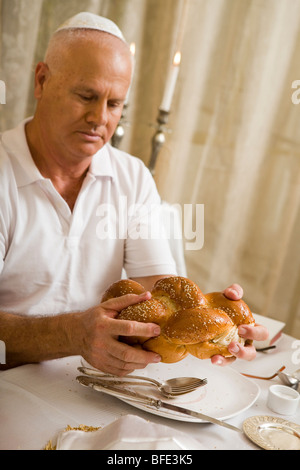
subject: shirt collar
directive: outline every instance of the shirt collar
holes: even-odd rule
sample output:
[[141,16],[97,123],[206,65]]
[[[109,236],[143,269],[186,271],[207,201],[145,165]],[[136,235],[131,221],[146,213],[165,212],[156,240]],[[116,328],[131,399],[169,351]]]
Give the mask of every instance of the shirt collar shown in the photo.
[[[14,158],[13,164],[15,168],[15,174],[17,185],[22,186],[28,185],[37,181],[45,179],[41,174],[33,161],[28,145],[25,132],[25,125],[33,118],[31,117],[24,120],[15,128],[4,132],[1,139],[5,149],[9,155],[13,156]],[[113,178],[113,170],[110,157],[110,144],[106,144],[103,148],[98,151],[92,158],[91,164],[89,169],[89,173],[96,177],[100,177],[104,176]]]
[[111,148],[110,144],[107,144],[99,150],[93,157],[89,170],[90,173],[96,177],[100,177],[104,176],[113,178],[114,176],[110,155]]

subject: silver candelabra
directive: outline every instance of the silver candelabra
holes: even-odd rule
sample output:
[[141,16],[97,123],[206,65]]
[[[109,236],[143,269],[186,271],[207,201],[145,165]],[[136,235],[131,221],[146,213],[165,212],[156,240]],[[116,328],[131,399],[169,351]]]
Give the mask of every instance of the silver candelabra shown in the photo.
[[[159,108],[157,119],[157,124],[155,125],[156,131],[152,139],[152,147],[149,165],[148,167],[152,175],[154,175],[158,155],[161,148],[165,143],[166,139],[165,134],[170,131],[166,126],[168,121],[170,112]],[[126,125],[126,121],[125,118],[127,110],[127,105],[124,106],[121,118],[113,136],[112,137],[111,142],[114,147],[119,148],[121,142],[125,134],[124,125]]]
[[124,125],[128,124],[125,118],[126,116],[128,105],[124,104],[121,117],[119,122],[113,135],[111,139],[111,142],[114,147],[119,148],[121,142],[125,134]]
[[164,110],[160,109],[158,114],[157,119],[156,131],[152,139],[152,149],[149,166],[149,169],[152,175],[154,175],[157,158],[159,151],[166,141],[165,134],[168,130],[167,131],[166,125],[168,121],[169,115],[169,111]]

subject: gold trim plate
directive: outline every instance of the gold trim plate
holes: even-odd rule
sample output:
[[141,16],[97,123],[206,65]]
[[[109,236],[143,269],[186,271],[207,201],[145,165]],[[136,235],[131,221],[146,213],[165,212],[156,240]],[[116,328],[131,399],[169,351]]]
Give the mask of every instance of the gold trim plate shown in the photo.
[[243,424],[243,429],[248,438],[260,447],[266,450],[300,450],[300,425],[286,420],[282,418],[278,418],[273,416],[254,416],[245,420]]

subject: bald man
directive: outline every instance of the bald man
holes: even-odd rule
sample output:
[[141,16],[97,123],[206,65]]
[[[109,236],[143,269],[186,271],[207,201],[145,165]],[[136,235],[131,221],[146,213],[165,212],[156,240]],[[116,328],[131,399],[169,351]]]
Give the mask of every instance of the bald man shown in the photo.
[[[0,207],[0,339],[6,343],[6,367],[35,362],[73,355],[81,355],[93,366],[103,371],[122,376],[138,368],[161,361],[156,353],[136,349],[118,341],[118,337],[129,335],[151,337],[160,334],[159,326],[152,324],[116,320],[117,313],[128,305],[148,299],[151,294],[130,295],[100,303],[102,294],[111,283],[119,279],[124,267],[129,277],[141,283],[148,291],[159,278],[176,274],[176,268],[166,241],[133,236],[142,222],[136,215],[125,214],[118,201],[125,198],[128,206],[143,206],[149,215],[152,207],[161,203],[150,173],[139,160],[111,147],[109,142],[119,121],[132,76],[132,59],[128,46],[119,33],[111,30],[104,19],[95,25],[93,16],[92,27],[73,22],[71,27],[59,29],[50,41],[44,62],[38,63],[35,74],[35,96],[37,104],[34,116],[21,123],[17,128],[4,133],[1,140]],[[236,358],[253,359],[255,352],[254,347],[231,344]],[[244,326],[243,337],[253,339],[264,339],[266,334],[264,328]],[[109,236],[99,232],[99,220],[103,207],[107,208],[106,220]],[[235,284],[225,292],[232,299],[241,297],[243,291]],[[126,236],[114,236],[121,233],[120,226],[126,226]],[[226,364],[225,358],[216,357],[211,361]],[[149,216],[146,223],[152,223]]]

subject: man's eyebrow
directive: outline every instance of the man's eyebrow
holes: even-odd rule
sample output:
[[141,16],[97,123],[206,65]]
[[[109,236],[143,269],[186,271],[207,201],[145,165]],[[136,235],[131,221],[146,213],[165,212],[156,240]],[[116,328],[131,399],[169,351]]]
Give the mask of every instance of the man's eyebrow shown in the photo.
[[[71,88],[71,92],[74,93],[84,93],[89,94],[95,97],[97,97],[99,96],[99,92],[93,88],[84,86],[85,85],[79,85]],[[121,102],[120,103],[125,101],[125,98],[116,98],[118,97],[114,98],[113,97],[112,101],[119,102]]]
[[93,94],[97,94],[97,91],[95,89],[87,87],[83,85],[77,85],[79,86],[74,86],[71,90],[74,92],[84,92]]

